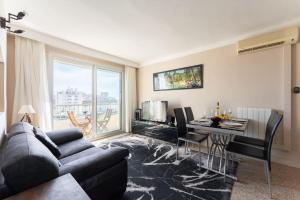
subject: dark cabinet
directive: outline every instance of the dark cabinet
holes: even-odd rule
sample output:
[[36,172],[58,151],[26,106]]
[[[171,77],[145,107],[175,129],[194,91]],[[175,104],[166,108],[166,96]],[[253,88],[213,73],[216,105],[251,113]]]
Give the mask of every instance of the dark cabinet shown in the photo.
[[161,140],[177,144],[177,129],[175,126],[171,126],[166,124],[162,124],[154,122],[144,121],[139,121],[135,120],[137,121],[133,121],[132,126],[132,133],[150,137]]

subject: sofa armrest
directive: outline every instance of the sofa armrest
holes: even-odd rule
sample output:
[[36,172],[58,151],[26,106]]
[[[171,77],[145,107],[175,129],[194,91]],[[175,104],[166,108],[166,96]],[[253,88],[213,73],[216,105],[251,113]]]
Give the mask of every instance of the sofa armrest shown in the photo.
[[83,136],[79,129],[75,128],[71,128],[69,129],[58,130],[56,131],[46,132],[47,136],[57,145],[59,145],[68,142],[78,139],[82,138]]
[[19,134],[9,139],[6,143],[3,152],[3,158],[1,164],[1,170],[6,184],[13,192],[17,193],[45,182],[50,180],[59,176],[59,168],[60,164],[54,155],[50,152],[48,148],[41,143],[34,135],[30,134]]
[[113,147],[113,148],[105,150],[101,149],[97,152],[91,155],[77,159],[61,166],[59,170],[60,175],[65,175],[63,174],[71,173],[74,178],[79,182],[80,182],[95,175],[96,174],[101,172],[113,166],[122,161],[129,155],[129,151],[125,148],[119,147]]

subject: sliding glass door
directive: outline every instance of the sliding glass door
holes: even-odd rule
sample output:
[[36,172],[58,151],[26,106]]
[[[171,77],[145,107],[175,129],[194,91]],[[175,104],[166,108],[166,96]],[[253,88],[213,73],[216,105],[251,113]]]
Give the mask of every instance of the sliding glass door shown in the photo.
[[59,129],[63,129],[67,128],[74,127],[80,128],[86,137],[92,137],[91,133],[92,129],[92,99],[93,84],[92,77],[92,67],[77,65],[69,63],[58,61],[54,61],[53,68],[53,125],[53,130]]
[[104,69],[97,69],[97,97],[96,101],[97,103],[96,116],[97,120],[96,133],[99,135],[105,135],[112,132],[117,131],[121,129],[121,72],[112,71]]
[[86,138],[92,140],[121,130],[122,111],[121,113],[122,97],[121,93],[122,85],[122,73],[118,71],[115,71],[99,68],[93,65],[85,65],[75,64],[72,62],[66,62],[59,60],[53,60],[53,82],[52,89],[53,93],[52,98],[53,106],[52,113],[53,130],[75,127],[80,129]]

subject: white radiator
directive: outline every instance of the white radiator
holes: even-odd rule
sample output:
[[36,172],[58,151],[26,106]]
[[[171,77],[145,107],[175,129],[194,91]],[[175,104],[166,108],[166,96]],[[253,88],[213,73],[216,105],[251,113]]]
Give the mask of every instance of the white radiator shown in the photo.
[[271,113],[272,109],[270,108],[255,108],[243,107],[239,107],[237,110],[237,117],[240,118],[244,118],[249,120],[248,126],[246,131],[245,132],[245,136],[251,137],[264,139],[265,135],[266,125]]

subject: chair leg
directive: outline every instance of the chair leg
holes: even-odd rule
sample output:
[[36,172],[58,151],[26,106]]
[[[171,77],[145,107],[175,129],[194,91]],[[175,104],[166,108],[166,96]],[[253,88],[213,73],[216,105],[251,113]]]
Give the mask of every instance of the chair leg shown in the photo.
[[209,142],[208,137],[206,141],[207,141],[207,153],[209,153]]
[[228,151],[224,150],[224,155],[225,153],[224,158],[225,159],[224,166],[224,182],[226,182],[226,173],[227,159],[227,152]]
[[272,195],[271,182],[271,172],[269,166],[268,161],[265,161],[265,165],[267,166],[267,173],[268,179],[269,193],[270,199],[272,199]]
[[211,169],[213,169],[214,158],[216,157],[216,150],[218,146],[216,144],[213,151],[213,152],[211,164]]
[[198,151],[199,155],[199,169],[201,169],[202,160],[201,159],[201,144],[200,143],[198,144],[199,148],[199,153]]
[[207,161],[207,168],[209,168],[209,164],[211,152],[211,148],[212,147],[208,148],[208,152]]
[[212,154],[214,146],[214,144],[212,144],[209,151],[209,158],[210,164],[209,162],[210,166],[208,165],[207,167],[212,169],[212,164],[214,157],[214,155]]
[[187,153],[187,142],[185,140],[185,156]]
[[268,171],[268,166],[266,162],[264,162],[264,171],[267,185],[268,183],[269,185],[268,178],[268,174],[267,169]]
[[222,165],[224,153],[225,150],[224,149],[223,150],[221,146],[220,149],[218,149],[221,156],[220,158],[219,167],[219,171],[221,172]]
[[178,160],[178,156],[179,142],[179,138],[177,142],[176,156],[176,160]]

